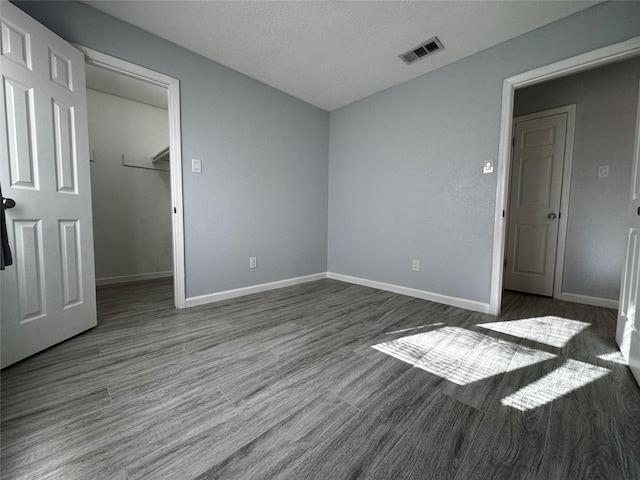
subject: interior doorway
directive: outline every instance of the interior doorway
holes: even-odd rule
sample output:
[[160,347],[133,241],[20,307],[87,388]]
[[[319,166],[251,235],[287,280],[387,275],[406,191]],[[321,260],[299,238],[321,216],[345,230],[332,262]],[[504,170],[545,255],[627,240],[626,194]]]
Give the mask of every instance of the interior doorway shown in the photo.
[[[179,81],[159,73],[101,53],[76,44],[85,55],[88,75],[97,71],[108,76],[107,83],[112,85],[121,81],[127,84],[150,103],[165,102],[167,115],[166,120],[167,137],[151,153],[142,155],[137,152],[123,151],[122,163],[128,168],[155,175],[156,185],[164,175],[170,195],[167,204],[167,214],[169,218],[170,234],[159,242],[155,242],[153,248],[150,244],[137,246],[140,251],[155,249],[161,256],[164,242],[165,256],[169,251],[170,259],[156,259],[156,265],[165,265],[155,272],[141,272],[131,275],[126,281],[166,276],[172,271],[174,290],[174,303],[177,308],[185,308],[184,247],[183,198],[182,193],[182,161],[180,137]],[[100,161],[100,151],[96,149],[91,153],[96,167]],[[121,205],[111,213],[117,217],[120,209],[136,207],[132,205]],[[118,282],[118,275],[106,277],[106,283]],[[144,212],[139,212],[137,217],[142,223],[146,222]],[[147,258],[153,263],[152,254]],[[139,232],[142,225],[136,225]]]
[[168,127],[167,89],[87,63],[85,67],[87,94],[87,108],[90,160],[96,286],[136,282],[173,277],[171,224],[170,159]]
[[[640,57],[617,62],[517,90],[514,100],[514,136],[508,213],[508,226],[504,288],[574,302],[617,309],[620,296],[620,283],[625,257],[625,212],[629,194],[636,112],[637,83],[640,72]],[[565,135],[566,130],[576,140],[567,142],[566,147],[555,146]],[[577,131],[565,119],[572,114],[579,126]],[[562,104],[576,105],[562,117]],[[565,174],[560,173],[565,156]],[[562,209],[557,203],[561,191]]]
[[640,56],[640,38],[634,38],[621,43],[596,50],[506,79],[503,86],[501,126],[494,231],[494,243],[492,269],[490,306],[490,314],[499,315],[501,308],[504,273],[504,260],[507,243],[507,218],[509,186],[508,181],[511,177],[511,140],[513,136],[512,128],[514,108],[514,100],[516,89],[538,84],[620,61]]

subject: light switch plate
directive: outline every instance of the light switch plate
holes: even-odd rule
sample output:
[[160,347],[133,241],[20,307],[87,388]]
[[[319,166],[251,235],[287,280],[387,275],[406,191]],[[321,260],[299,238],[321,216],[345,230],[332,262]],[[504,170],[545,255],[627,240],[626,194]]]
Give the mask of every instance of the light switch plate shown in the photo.
[[493,167],[494,161],[495,160],[492,159],[484,161],[483,172],[483,173],[487,174],[488,173],[493,173]]
[[192,172],[195,173],[201,173],[202,171],[202,167],[201,160],[197,159],[192,159]]
[[608,177],[609,173],[609,166],[600,166],[599,165],[597,174],[598,178],[603,178]]

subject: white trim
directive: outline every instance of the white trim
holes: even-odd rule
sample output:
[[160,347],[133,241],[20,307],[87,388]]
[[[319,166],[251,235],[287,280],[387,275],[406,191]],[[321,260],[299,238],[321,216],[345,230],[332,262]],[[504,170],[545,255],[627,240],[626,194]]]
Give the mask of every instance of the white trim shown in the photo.
[[489,313],[490,305],[487,303],[480,302],[457,297],[448,296],[440,294],[412,288],[354,277],[345,275],[328,272],[327,278],[377,289],[409,296],[456,307],[483,313]]
[[562,285],[564,273],[564,265],[566,246],[566,241],[568,222],[571,184],[573,160],[573,155],[575,135],[576,111],[576,104],[562,107],[558,110],[564,109],[568,113],[567,124],[567,129],[565,141],[565,159],[563,175],[560,210],[559,227],[556,255],[556,262],[554,278],[554,298],[560,299],[562,294]]
[[[576,105],[573,104],[524,115],[514,118],[512,124],[512,132],[515,131],[516,124],[522,122],[567,113],[567,118],[565,140],[565,147],[561,189],[558,226],[558,235],[556,243],[556,258],[554,274],[553,297],[560,299],[562,284],[566,243],[566,237],[568,221],[573,155],[575,133]],[[506,218],[508,219],[510,213],[507,208]],[[512,154],[510,160],[513,165]]]
[[186,298],[186,307],[192,307],[221,301],[235,298],[247,295],[255,294],[309,282],[327,278],[327,272],[298,277],[256,285],[230,290],[209,294]]
[[619,304],[618,300],[605,299],[605,298],[590,296],[568,293],[561,292],[557,295],[553,296],[559,300],[601,307],[610,308],[616,310],[619,308]]
[[171,153],[170,166],[170,178],[172,203],[174,210],[172,217],[173,245],[174,297],[175,308],[184,308],[186,304],[185,266],[184,223],[182,177],[182,162],[181,139],[179,81],[163,74],[77,44],[72,44],[85,54],[85,60],[90,64],[128,75],[167,89],[168,95],[169,137],[169,145]]
[[506,239],[506,219],[502,216],[508,205],[508,182],[510,167],[510,154],[512,131],[513,101],[515,89],[547,81],[636,56],[640,54],[640,37],[636,37],[626,41],[605,47],[511,77],[504,80],[503,85],[500,137],[498,160],[498,174],[496,190],[496,206],[494,218],[494,234],[490,302],[490,313],[495,316],[500,314],[502,296],[503,262]]
[[172,277],[173,275],[173,271],[166,271],[162,272],[159,272],[129,275],[113,277],[107,277],[96,279],[96,286],[103,286],[107,285],[131,283],[144,281],[156,279]]

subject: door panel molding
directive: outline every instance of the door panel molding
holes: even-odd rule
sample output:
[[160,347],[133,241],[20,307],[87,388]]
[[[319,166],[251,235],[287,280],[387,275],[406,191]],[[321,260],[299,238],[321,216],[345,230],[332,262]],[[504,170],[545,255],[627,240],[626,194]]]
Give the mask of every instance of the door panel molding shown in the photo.
[[44,274],[44,265],[42,239],[42,222],[38,220],[19,219],[13,221],[13,225],[15,252],[17,258],[16,267],[19,314],[18,318],[20,324],[40,318],[46,315],[46,300],[43,282]]

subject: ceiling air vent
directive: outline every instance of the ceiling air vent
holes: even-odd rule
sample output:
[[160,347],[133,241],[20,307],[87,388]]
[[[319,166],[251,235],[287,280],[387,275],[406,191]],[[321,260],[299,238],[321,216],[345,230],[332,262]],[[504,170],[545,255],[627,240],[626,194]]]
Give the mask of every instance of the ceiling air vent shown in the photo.
[[420,59],[432,54],[440,50],[444,49],[443,45],[437,37],[433,37],[425,42],[419,46],[403,54],[399,55],[402,60],[407,64],[411,64],[415,62]]

